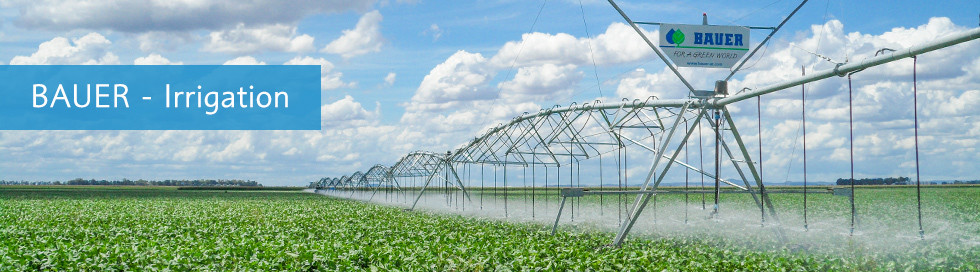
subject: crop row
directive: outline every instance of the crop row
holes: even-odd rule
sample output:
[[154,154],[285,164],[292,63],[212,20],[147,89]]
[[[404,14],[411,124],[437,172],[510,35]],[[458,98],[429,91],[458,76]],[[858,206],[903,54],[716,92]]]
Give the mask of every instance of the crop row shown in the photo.
[[50,270],[330,270],[506,270],[513,269],[546,270],[690,270],[694,271],[743,270],[817,270],[961,268],[977,268],[976,264],[962,260],[904,260],[888,256],[868,255],[843,257],[813,254],[791,249],[762,250],[690,238],[633,239],[621,248],[604,247],[611,239],[611,233],[596,231],[563,231],[553,237],[541,224],[508,222],[422,212],[406,212],[397,208],[295,192],[250,192],[147,190],[0,190],[0,263],[7,270],[37,271]]

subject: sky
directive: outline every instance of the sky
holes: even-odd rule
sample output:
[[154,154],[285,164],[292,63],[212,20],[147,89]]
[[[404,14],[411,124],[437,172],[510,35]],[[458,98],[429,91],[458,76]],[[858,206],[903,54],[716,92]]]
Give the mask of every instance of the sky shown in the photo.
[[[686,89],[606,1],[441,1],[407,0],[279,1],[257,0],[244,3],[217,0],[145,1],[0,0],[0,65],[87,64],[143,65],[292,64],[321,65],[321,131],[0,131],[0,180],[50,181],[76,179],[248,179],[268,185],[304,185],[321,177],[338,177],[379,164],[389,165],[414,150],[443,152],[467,142],[489,126],[541,108],[593,100],[612,101],[647,97],[684,98]],[[732,80],[730,89],[759,88],[796,77],[802,65],[809,71],[828,70],[838,63],[863,60],[881,48],[905,48],[980,25],[980,1],[863,1],[817,0],[808,2]],[[921,170],[923,180],[980,179],[980,42],[973,41],[918,57]],[[870,69],[855,75],[855,170],[857,177],[914,176],[911,58]],[[832,78],[808,85],[807,146],[810,179],[830,182],[849,174],[846,79]],[[799,2],[788,1],[618,1],[619,6],[635,21],[700,24],[704,12],[713,25],[776,26]],[[762,97],[765,180],[800,181],[799,91],[782,91]],[[696,88],[710,89],[714,81],[726,77],[728,69],[680,68]],[[729,106],[739,127],[756,127],[755,103],[749,100]],[[743,134],[747,142],[758,142],[759,134],[748,128]],[[751,33],[754,46],[769,32],[757,29]],[[631,175],[646,171],[645,165],[630,166]],[[646,26],[644,30],[654,38],[658,27]]]

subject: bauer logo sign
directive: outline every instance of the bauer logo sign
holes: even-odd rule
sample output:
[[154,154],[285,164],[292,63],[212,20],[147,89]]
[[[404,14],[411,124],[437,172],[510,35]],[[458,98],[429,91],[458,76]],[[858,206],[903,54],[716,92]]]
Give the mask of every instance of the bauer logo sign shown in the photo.
[[243,66],[221,65],[158,65],[142,66],[126,65],[104,66],[70,65],[34,65],[28,66],[0,66],[0,129],[5,130],[320,130],[320,65],[247,65]]
[[748,50],[750,30],[745,27],[735,26],[690,25],[676,24],[660,24],[660,47],[664,52],[677,66],[688,67],[731,68]]

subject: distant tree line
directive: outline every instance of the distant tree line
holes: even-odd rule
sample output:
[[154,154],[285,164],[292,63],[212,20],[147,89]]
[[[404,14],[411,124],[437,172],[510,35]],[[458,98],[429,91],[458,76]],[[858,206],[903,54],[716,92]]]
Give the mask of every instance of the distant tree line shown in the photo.
[[68,181],[6,181],[0,180],[0,185],[96,185],[119,186],[240,186],[259,187],[263,185],[255,181],[247,180],[225,180],[221,179],[217,180],[211,179],[183,180],[175,180],[149,181],[141,179],[137,180],[121,179],[123,180],[101,180],[76,178]]
[[931,182],[929,183],[932,184],[980,184],[980,180],[955,180],[953,181]]
[[[911,181],[909,177],[890,177],[886,178],[871,178],[857,179],[854,181],[854,185],[909,185]],[[851,185],[851,179],[847,179],[839,178],[836,182],[837,185]]]
[[[912,185],[915,183],[908,177],[891,177],[887,178],[872,178],[856,179],[854,185]],[[931,185],[958,184],[980,184],[980,180],[955,180],[953,181],[922,181],[922,184]],[[839,178],[836,182],[837,185],[850,185],[850,179]]]

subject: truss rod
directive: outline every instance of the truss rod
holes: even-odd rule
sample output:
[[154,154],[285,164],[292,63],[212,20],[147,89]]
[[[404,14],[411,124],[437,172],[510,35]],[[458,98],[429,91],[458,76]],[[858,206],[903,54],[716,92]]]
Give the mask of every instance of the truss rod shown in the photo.
[[780,30],[783,26],[795,13],[799,11],[808,0],[803,0],[787,17],[783,19],[779,25],[773,29],[770,33],[747,57],[743,58],[737,67],[731,71],[724,81],[730,80],[735,73],[738,72],[745,63],[754,56],[755,53],[770,40],[773,35]]
[[694,88],[680,73],[677,69],[665,56],[658,47],[653,44],[649,39],[632,20],[625,13],[613,0],[607,0],[619,13],[630,25],[638,34],[654,51],[658,56],[682,82],[689,90],[692,93],[694,93]]

